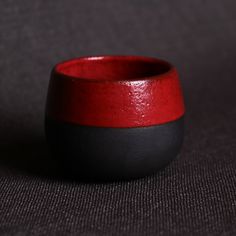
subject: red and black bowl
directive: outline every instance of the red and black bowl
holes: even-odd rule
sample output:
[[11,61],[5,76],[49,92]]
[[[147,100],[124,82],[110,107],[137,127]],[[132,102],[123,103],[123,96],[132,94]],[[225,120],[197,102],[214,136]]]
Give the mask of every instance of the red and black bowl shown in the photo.
[[87,179],[100,180],[114,180],[136,178],[154,173],[159,169],[167,165],[179,152],[182,144],[184,133],[184,121],[183,117],[185,111],[183,97],[177,72],[175,68],[167,62],[154,58],[135,56],[96,56],[92,57],[84,57],[70,60],[56,65],[52,71],[47,100],[45,123],[46,135],[53,156],[62,164],[64,169],[77,176],[81,176]]

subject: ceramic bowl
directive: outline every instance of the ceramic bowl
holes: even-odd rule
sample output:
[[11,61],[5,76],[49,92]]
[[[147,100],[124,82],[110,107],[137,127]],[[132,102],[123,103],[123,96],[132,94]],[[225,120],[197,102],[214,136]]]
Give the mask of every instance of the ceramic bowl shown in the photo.
[[169,63],[160,59],[137,56],[94,56],[74,59],[57,64],[52,71],[48,92],[45,121],[46,135],[52,154],[58,162],[62,163],[64,169],[76,176],[81,176],[88,179],[101,180],[116,180],[137,178],[154,173],[168,164],[179,152],[182,144],[184,133],[184,103],[180,83],[176,69]]

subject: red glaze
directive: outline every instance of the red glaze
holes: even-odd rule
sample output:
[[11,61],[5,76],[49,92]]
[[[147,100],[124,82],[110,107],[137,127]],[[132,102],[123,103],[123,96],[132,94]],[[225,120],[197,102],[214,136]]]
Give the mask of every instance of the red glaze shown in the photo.
[[69,122],[84,125],[102,127],[136,127],[156,125],[173,121],[183,116],[185,110],[182,93],[176,69],[166,62],[158,59],[145,57],[131,56],[102,56],[100,57],[87,57],[75,59],[56,65],[52,73],[49,90],[46,113],[48,117],[61,121]]

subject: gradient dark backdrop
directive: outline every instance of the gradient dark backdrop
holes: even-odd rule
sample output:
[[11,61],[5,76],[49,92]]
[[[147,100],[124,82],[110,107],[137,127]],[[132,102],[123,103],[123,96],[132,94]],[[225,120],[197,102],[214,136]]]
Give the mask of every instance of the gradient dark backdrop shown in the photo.
[[[172,1],[136,0],[132,1],[98,0],[89,1],[75,0],[39,1],[23,0],[19,1],[1,0],[0,5],[0,235],[7,235],[132,235],[186,235],[192,234],[211,235],[215,234],[230,235],[236,234],[236,94],[235,90],[236,34],[236,2],[232,0],[191,0]],[[185,95],[187,108],[186,125],[187,125],[185,143],[181,154],[169,167],[153,176],[131,182],[103,184],[88,184],[48,178],[56,171],[46,151],[43,128],[44,108],[50,72],[53,65],[59,61],[74,57],[94,54],[129,54],[154,56],[169,60],[176,65],[179,71]]]

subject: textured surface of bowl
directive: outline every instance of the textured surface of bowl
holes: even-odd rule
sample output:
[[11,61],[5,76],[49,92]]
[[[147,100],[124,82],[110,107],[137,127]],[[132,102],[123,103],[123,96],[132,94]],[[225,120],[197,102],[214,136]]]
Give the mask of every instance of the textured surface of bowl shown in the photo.
[[185,110],[182,93],[176,69],[169,63],[158,59],[138,56],[100,56],[98,57],[86,57],[70,60],[56,65],[52,72],[47,99],[45,126],[47,139],[53,154],[58,162],[62,163],[65,170],[87,179],[102,179],[106,180],[135,178],[151,174],[168,164],[179,152],[183,139],[183,133],[184,125],[183,118]]

